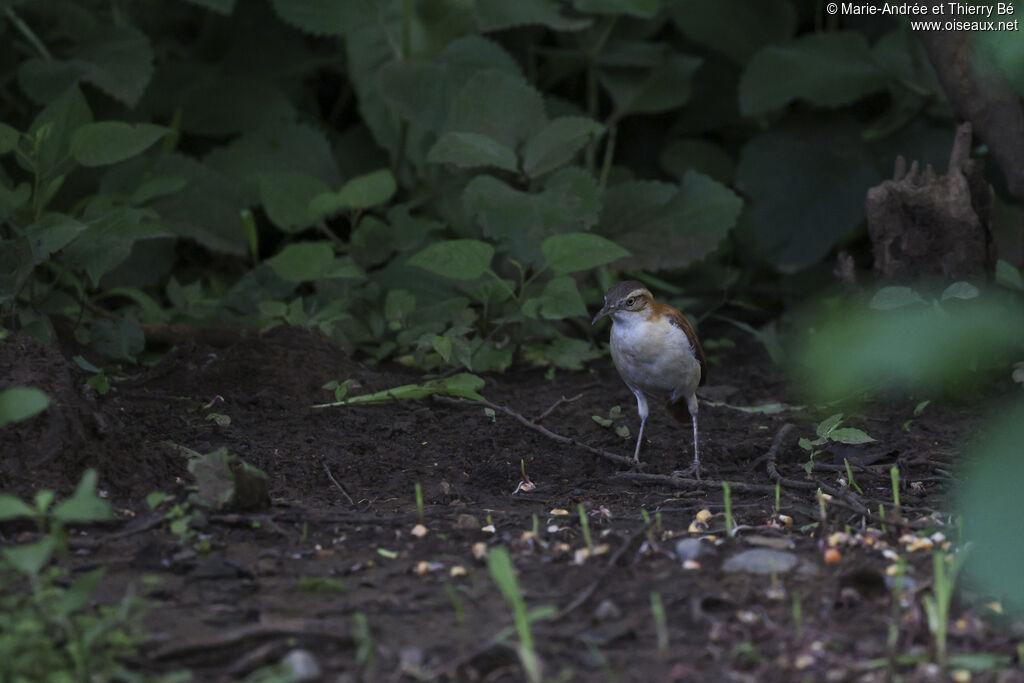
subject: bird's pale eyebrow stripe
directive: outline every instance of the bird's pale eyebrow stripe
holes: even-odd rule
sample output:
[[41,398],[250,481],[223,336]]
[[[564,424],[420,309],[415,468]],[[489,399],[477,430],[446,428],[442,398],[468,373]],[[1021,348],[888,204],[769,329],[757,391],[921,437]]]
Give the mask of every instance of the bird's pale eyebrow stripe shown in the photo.
[[638,297],[644,294],[646,290],[644,289],[637,289],[632,291],[627,295],[626,299],[633,297]]

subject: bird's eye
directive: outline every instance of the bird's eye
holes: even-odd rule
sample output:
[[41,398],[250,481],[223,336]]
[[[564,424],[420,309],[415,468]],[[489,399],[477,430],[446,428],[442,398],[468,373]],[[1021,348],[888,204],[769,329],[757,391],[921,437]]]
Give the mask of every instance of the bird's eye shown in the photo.
[[626,305],[629,306],[635,305],[634,304],[636,300],[636,297],[629,297],[626,301]]

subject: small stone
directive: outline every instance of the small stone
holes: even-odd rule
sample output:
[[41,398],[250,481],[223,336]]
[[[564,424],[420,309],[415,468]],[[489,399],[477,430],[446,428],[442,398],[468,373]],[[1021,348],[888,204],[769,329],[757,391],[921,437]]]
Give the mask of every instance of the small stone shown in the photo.
[[702,542],[696,538],[685,538],[676,543],[675,551],[678,558],[682,561],[695,560],[705,552]]
[[596,620],[604,622],[619,619],[622,615],[621,611],[615,603],[609,599],[603,599],[595,609],[594,616]]
[[466,576],[467,572],[465,568],[461,565],[457,565],[450,568],[450,577],[456,578]]
[[482,542],[476,542],[472,547],[472,553],[475,559],[480,560],[484,560],[487,556],[487,545]]
[[684,570],[691,571],[700,570],[701,566],[700,562],[696,560],[686,559],[682,564]]
[[291,676],[290,680],[299,683],[303,683],[317,681],[321,680],[322,674],[321,668],[315,656],[307,650],[301,649],[296,649],[287,653],[282,660],[282,664],[291,672]]
[[755,548],[738,553],[730,558],[723,564],[723,570],[730,573],[745,572],[767,575],[773,573],[781,574],[789,572],[796,566],[798,559],[796,555],[785,551],[763,548]]
[[470,514],[463,513],[457,516],[454,526],[455,529],[466,530],[475,530],[480,528],[480,524],[477,518]]
[[428,529],[422,524],[416,524],[412,529],[410,533],[415,537],[420,538],[425,537],[428,533]]
[[705,508],[699,511],[696,515],[696,521],[702,524],[707,524],[712,517],[713,516],[710,510]]

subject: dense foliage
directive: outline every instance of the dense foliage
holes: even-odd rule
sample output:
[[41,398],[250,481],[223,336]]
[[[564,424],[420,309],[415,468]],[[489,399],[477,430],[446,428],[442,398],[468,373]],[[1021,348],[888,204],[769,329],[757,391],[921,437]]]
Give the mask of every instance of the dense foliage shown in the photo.
[[350,349],[375,358],[393,357],[427,369],[449,364],[477,371],[506,368],[515,358],[573,368],[595,354],[583,321],[617,271],[657,280],[660,290],[681,294],[680,283],[716,301],[773,273],[798,271],[820,264],[837,245],[862,235],[864,192],[890,171],[895,153],[941,163],[951,143],[949,111],[927,60],[909,28],[889,19],[849,29],[825,19],[812,3],[787,0],[528,0],[353,0],[155,0],[3,1],[0,16],[0,237],[0,303],[4,324],[50,339],[60,317],[73,321],[78,338],[114,359],[135,359],[145,348],[145,332],[172,323],[304,324],[318,327]]

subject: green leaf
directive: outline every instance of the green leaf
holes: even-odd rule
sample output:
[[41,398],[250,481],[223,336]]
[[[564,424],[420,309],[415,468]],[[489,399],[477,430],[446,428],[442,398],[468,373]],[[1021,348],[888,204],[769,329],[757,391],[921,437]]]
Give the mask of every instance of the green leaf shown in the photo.
[[100,279],[130,256],[133,241],[137,240],[168,236],[161,226],[154,222],[152,212],[144,209],[120,208],[101,215],[89,222],[85,230],[62,250],[67,262],[85,270],[94,286],[98,286]]
[[70,168],[72,164],[69,159],[71,140],[75,130],[92,121],[92,114],[86,101],[77,85],[73,85],[42,109],[32,123],[27,133],[28,139],[36,139],[42,136],[38,149],[38,156],[34,160],[34,167],[38,175],[44,178],[56,176]]
[[476,73],[467,80],[456,96],[444,130],[449,131],[475,133],[486,136],[509,148],[513,149],[543,128],[546,123],[544,104],[541,94],[521,77],[499,71],[485,70]]
[[95,470],[89,469],[83,475],[73,495],[56,505],[52,512],[54,518],[66,524],[79,523],[88,523],[113,520],[115,516],[109,503],[98,496],[95,489],[98,476]]
[[90,332],[92,348],[110,358],[114,360],[130,362],[134,363],[137,355],[145,349],[145,336],[136,323],[129,318],[125,317],[116,322],[108,320],[99,320],[92,325]]
[[808,34],[786,44],[765,46],[752,57],[740,81],[739,98],[741,111],[748,116],[758,116],[778,110],[794,100],[801,99],[820,106],[835,107],[851,103],[868,94],[884,89],[887,84],[887,76],[877,65],[863,34],[853,31],[832,32]]
[[577,31],[592,25],[592,20],[588,18],[571,18],[561,15],[559,4],[550,0],[517,0],[513,3],[506,0],[476,0],[477,25],[482,32],[496,31],[526,25],[541,25],[556,31]]
[[49,397],[39,389],[28,387],[13,387],[0,391],[0,426],[27,419],[47,409],[50,403]]
[[712,3],[705,0],[677,0],[670,5],[670,15],[679,30],[691,40],[711,50],[724,55],[740,66],[745,66],[755,52],[767,44],[784,42],[792,38],[797,28],[797,14],[792,3],[787,0],[716,0]]
[[[617,114],[621,116],[630,113],[660,113],[681,107],[690,100],[694,75],[703,63],[701,58],[675,53],[666,45],[641,43],[620,45],[617,51],[609,51],[600,57],[599,79],[614,101]],[[658,55],[657,63],[650,64],[649,55]]]
[[491,176],[481,175],[471,180],[463,192],[463,202],[470,217],[483,228],[484,234],[500,243],[510,256],[521,262],[541,266],[545,259],[539,245],[550,235],[586,230],[596,223],[600,200],[596,182],[586,171],[577,167],[566,167],[545,178],[543,191],[539,193],[522,192]]
[[277,227],[286,232],[298,232],[311,226],[315,222],[310,210],[310,204],[314,197],[331,192],[325,182],[307,174],[293,171],[281,171],[261,174],[259,178],[260,195],[265,209],[269,218]]
[[[33,507],[16,497],[8,494],[0,494],[0,521],[8,521],[21,518],[33,518],[36,513]],[[0,402],[3,402],[2,394],[0,394]]]
[[598,232],[614,239],[620,245],[633,255],[621,263],[619,267],[658,270],[684,267],[705,257],[716,248],[736,222],[743,202],[732,190],[694,171],[688,171],[681,186],[649,181],[632,181],[609,187],[606,192]]
[[523,168],[528,176],[535,178],[556,169],[572,160],[573,156],[580,150],[594,137],[603,133],[603,126],[589,118],[569,116],[554,119],[527,141],[523,153]]
[[186,0],[186,1],[198,6],[205,8],[226,16],[231,15],[235,4],[235,0]]
[[334,249],[329,242],[296,242],[288,245],[279,253],[265,261],[266,265],[270,266],[279,277],[286,282],[304,282],[317,280],[335,261]]
[[539,312],[543,318],[558,320],[573,317],[587,317],[587,311],[585,303],[573,278],[568,276],[555,277],[546,284],[539,299]]
[[542,243],[541,248],[548,264],[556,274],[563,274],[586,270],[607,264],[630,255],[630,253],[610,240],[595,234],[585,233],[568,233],[549,237]]
[[903,286],[887,286],[879,289],[873,296],[869,304],[872,309],[879,310],[890,310],[924,302],[924,300],[916,291],[909,287]]
[[473,280],[483,275],[489,267],[494,254],[494,247],[483,241],[471,239],[458,239],[433,243],[409,259],[408,264],[454,280]]
[[818,426],[816,432],[817,436],[823,438],[827,436],[842,423],[843,413],[837,413],[821,421]]
[[309,212],[317,219],[329,216],[343,210],[364,210],[387,202],[394,194],[397,188],[396,181],[390,170],[384,169],[356,177],[345,183],[339,191],[319,194],[310,201]]
[[876,440],[863,431],[856,428],[845,427],[835,429],[830,432],[828,436],[830,440],[841,443],[853,445],[871,442]]
[[474,374],[466,373],[460,373],[447,378],[430,380],[422,384],[411,384],[403,385],[375,393],[347,397],[343,401],[312,406],[316,408],[336,407],[354,404],[374,404],[387,403],[400,400],[415,400],[434,395],[448,395],[469,398],[476,400],[484,400],[478,392],[485,384],[484,380]]
[[84,607],[89,601],[96,586],[106,571],[106,567],[100,567],[88,572],[74,581],[72,585],[66,589],[52,607],[54,614],[61,618],[65,618]]
[[27,576],[37,576],[50,559],[56,547],[56,539],[48,534],[36,542],[3,548],[2,553],[5,560],[14,568]]
[[1020,291],[1024,291],[1024,278],[1019,270],[1003,259],[999,259],[996,264],[995,273],[996,282],[1002,286]]
[[653,19],[660,9],[661,0],[573,0],[573,6],[578,12],[585,13],[632,16],[642,19]]
[[693,170],[725,185],[731,185],[734,181],[736,164],[730,155],[719,145],[699,139],[676,139],[668,143],[659,154],[659,161],[662,167],[679,181],[683,180],[688,171]]
[[4,123],[0,122],[0,155],[7,154],[15,149],[20,138],[20,132],[14,128]]
[[375,18],[377,9],[375,0],[346,0],[342,2],[335,0],[270,0],[273,8],[284,22],[301,30],[319,36],[340,36],[364,24],[367,20]]
[[613,423],[612,419],[605,418],[599,415],[592,415],[591,417],[593,421],[605,428],[611,427]]
[[163,137],[174,131],[165,127],[148,123],[130,124],[120,121],[107,121],[88,124],[78,128],[72,136],[71,145],[71,153],[77,162],[88,167],[108,165],[120,162],[140,154]]
[[559,336],[549,344],[524,346],[522,351],[524,359],[536,365],[553,365],[560,368],[575,370],[583,369],[583,363],[600,357],[605,354],[585,340]]
[[754,138],[743,148],[737,170],[736,184],[752,201],[740,221],[751,230],[768,257],[781,269],[794,269],[817,263],[845,236],[865,219],[864,198],[868,189],[881,181],[880,175],[866,155],[858,128],[850,124],[837,123],[824,127],[805,126],[798,129],[773,130]]
[[959,281],[951,284],[941,293],[940,300],[945,301],[949,299],[955,299],[966,300],[975,298],[980,295],[979,289],[971,283],[964,281]]
[[514,151],[506,146],[482,134],[462,132],[450,132],[442,135],[428,152],[427,161],[434,163],[448,163],[461,167],[492,166],[513,172],[517,172],[517,159]]

